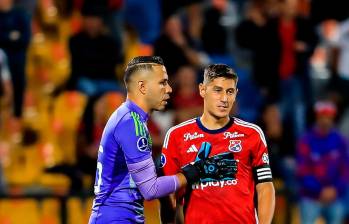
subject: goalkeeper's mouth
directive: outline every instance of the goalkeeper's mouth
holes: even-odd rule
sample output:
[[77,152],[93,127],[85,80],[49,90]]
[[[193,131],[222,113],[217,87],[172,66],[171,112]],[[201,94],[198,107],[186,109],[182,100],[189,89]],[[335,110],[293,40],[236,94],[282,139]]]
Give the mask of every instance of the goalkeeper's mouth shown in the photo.
[[167,104],[169,99],[170,99],[170,97],[166,97],[161,101],[166,104]]

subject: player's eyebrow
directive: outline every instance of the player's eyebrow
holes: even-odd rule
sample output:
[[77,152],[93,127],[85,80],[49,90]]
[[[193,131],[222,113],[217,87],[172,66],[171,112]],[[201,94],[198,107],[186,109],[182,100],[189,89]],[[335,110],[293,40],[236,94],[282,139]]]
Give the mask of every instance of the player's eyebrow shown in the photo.
[[233,87],[229,88],[228,87],[227,91],[232,90],[232,91],[236,91],[237,88]]
[[162,79],[158,82],[161,83],[163,82],[166,83],[164,82],[168,83],[169,81],[169,79],[165,78],[163,79]]
[[214,85],[213,88],[214,89],[219,90],[217,89],[222,90],[223,88],[224,87]]

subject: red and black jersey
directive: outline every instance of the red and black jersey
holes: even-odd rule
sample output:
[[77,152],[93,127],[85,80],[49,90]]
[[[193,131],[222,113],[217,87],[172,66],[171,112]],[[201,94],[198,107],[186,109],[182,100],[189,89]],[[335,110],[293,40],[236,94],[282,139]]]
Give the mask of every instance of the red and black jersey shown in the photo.
[[261,129],[256,125],[241,120],[236,118],[231,118],[228,124],[222,128],[217,130],[210,130],[204,127],[199,118],[195,118],[182,123],[169,129],[165,138],[163,147],[162,164],[165,175],[172,175],[178,173],[182,166],[194,161],[202,142],[210,142],[212,146],[210,156],[225,152],[230,152],[234,154],[234,158],[238,161],[238,170],[234,180],[199,183],[192,185],[189,199],[185,202],[185,223],[256,223],[256,214],[254,200],[255,185],[258,183],[272,181],[272,176],[269,164],[268,153],[265,137]]

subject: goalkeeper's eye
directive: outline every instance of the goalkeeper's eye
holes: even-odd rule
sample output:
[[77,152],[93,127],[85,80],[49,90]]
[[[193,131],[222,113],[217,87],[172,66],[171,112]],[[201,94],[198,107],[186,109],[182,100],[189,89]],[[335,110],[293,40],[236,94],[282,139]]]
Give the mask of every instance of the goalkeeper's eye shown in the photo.
[[159,82],[160,85],[165,86],[169,85],[169,81],[167,79],[163,79],[163,80]]

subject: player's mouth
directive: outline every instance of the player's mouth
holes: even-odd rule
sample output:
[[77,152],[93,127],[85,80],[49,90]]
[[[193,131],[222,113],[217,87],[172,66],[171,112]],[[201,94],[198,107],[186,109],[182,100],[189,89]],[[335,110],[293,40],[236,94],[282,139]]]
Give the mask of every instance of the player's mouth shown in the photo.
[[228,109],[228,105],[218,105],[218,108],[227,109]]
[[219,105],[217,106],[220,111],[224,111],[228,110],[228,105]]

